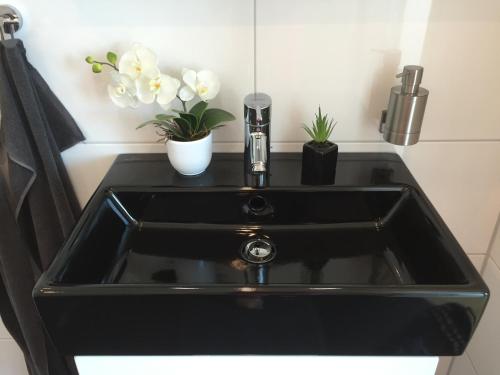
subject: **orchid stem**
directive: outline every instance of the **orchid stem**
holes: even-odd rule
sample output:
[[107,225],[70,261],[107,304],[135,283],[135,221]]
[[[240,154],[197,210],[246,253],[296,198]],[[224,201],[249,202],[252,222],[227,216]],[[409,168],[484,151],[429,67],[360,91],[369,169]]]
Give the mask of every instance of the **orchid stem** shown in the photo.
[[175,96],[181,101],[184,112],[187,112],[186,102],[182,100],[179,96],[180,95]]
[[119,71],[117,67],[116,66],[116,65],[106,62],[94,61],[97,63],[102,65],[106,65],[112,67],[115,71]]

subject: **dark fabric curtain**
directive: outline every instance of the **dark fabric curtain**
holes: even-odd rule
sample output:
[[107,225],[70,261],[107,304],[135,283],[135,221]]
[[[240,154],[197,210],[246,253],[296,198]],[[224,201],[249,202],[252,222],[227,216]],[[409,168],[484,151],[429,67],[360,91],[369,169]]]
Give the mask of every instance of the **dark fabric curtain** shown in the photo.
[[77,201],[61,157],[60,152],[85,139],[76,123],[39,74],[27,60],[22,41],[13,39],[0,42],[0,273],[0,314],[5,325],[24,353],[29,373],[33,375],[54,375],[75,373],[74,364],[59,355],[45,331],[33,301],[31,292],[37,279],[47,268],[73,227],[81,209]]

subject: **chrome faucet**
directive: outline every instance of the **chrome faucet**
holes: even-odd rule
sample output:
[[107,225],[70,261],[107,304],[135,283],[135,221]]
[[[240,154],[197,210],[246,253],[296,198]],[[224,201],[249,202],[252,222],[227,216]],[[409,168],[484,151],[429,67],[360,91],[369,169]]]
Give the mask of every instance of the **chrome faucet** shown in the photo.
[[246,96],[244,100],[245,138],[244,163],[245,175],[247,185],[257,187],[263,187],[268,184],[270,168],[270,142],[271,98],[267,94],[261,93],[253,93]]

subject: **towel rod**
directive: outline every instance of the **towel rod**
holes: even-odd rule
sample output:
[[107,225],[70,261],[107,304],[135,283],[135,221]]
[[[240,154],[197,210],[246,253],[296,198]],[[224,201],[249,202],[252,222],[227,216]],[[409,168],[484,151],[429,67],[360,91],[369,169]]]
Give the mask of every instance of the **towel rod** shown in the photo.
[[2,40],[5,40],[5,33],[10,34],[11,38],[14,38],[14,33],[20,29],[23,24],[23,20],[20,12],[14,7],[10,5],[0,5],[0,35]]

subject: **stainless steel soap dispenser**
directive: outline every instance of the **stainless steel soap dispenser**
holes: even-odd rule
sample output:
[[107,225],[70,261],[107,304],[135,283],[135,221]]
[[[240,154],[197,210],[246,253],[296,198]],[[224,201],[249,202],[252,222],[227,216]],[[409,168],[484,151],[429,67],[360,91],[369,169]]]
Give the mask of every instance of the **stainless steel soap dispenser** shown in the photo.
[[382,112],[382,117],[380,125],[380,131],[383,135],[384,140],[396,145],[412,145],[418,142],[419,138],[429,91],[427,89],[420,87],[423,74],[423,67],[415,65],[408,65],[404,67],[403,72],[397,75],[398,78],[402,78],[402,85],[396,86],[391,89],[389,102],[387,110]]

